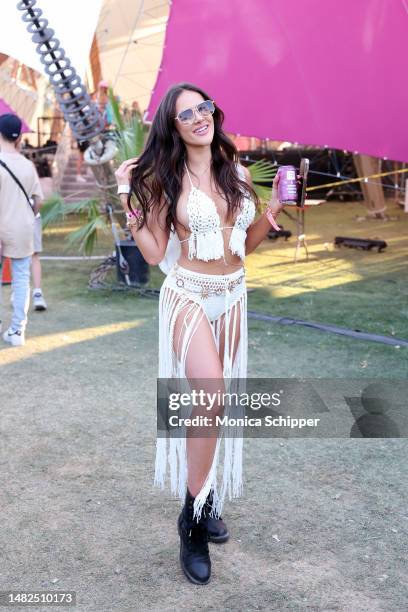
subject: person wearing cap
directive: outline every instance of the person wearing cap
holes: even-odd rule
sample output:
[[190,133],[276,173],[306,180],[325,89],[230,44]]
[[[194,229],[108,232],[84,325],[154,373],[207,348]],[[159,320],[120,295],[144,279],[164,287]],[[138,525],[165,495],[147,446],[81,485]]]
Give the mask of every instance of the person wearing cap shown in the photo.
[[104,116],[105,120],[105,128],[108,128],[113,122],[113,113],[110,102],[109,97],[109,84],[106,80],[101,80],[98,84],[98,88],[96,94],[96,101],[98,105],[100,113]]
[[[104,129],[108,129],[113,122],[113,111],[110,104],[108,91],[109,89],[109,83],[102,79],[98,84],[97,90],[92,95],[92,100],[96,103],[101,114],[104,118]],[[87,178],[83,175],[84,159],[84,154],[86,150],[91,144],[88,140],[78,141],[78,155],[76,165],[76,182],[81,183],[87,183]]]
[[[10,114],[0,115],[0,159],[19,181],[20,186],[6,168],[0,163],[0,231],[1,257],[10,257],[12,270],[13,309],[11,325],[3,334],[4,341],[13,346],[22,346],[25,342],[25,330],[27,323],[27,316],[30,298],[30,268],[34,251],[34,232],[36,217],[43,199],[43,194],[38,175],[34,164],[19,152],[21,138],[22,122],[16,115]],[[26,195],[34,201],[32,207],[27,199]]]

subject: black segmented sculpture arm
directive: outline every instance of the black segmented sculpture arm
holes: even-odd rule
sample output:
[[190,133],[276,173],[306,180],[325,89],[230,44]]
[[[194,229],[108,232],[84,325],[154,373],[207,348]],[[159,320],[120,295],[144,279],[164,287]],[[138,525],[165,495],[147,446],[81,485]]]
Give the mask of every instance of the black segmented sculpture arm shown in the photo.
[[23,12],[22,19],[28,24],[27,29],[32,36],[32,41],[37,45],[36,50],[39,55],[45,71],[53,87],[59,104],[65,119],[69,124],[74,136],[79,142],[92,139],[103,131],[104,125],[104,120],[97,106],[92,100],[75,69],[66,55],[57,38],[53,29],[48,27],[48,20],[42,17],[43,13],[41,9],[35,6],[37,0],[20,0],[16,7]]

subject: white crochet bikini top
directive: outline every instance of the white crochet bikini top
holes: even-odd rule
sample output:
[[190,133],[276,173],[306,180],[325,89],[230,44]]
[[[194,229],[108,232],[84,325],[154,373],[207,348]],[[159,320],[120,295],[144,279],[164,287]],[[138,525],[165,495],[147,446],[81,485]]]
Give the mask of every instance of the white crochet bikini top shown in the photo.
[[[196,258],[205,261],[214,260],[224,257],[224,245],[222,233],[223,229],[231,228],[232,230],[229,241],[229,248],[232,253],[237,255],[244,261],[245,253],[246,230],[252,222],[256,213],[254,201],[245,195],[242,199],[241,210],[237,217],[233,226],[221,226],[220,218],[214,201],[206,194],[194,186],[186,164],[186,170],[190,181],[191,187],[187,203],[187,212],[189,227],[191,234],[187,239],[180,241],[176,233],[171,231],[168,245],[164,259],[159,264],[162,271],[167,274],[179,256],[181,251],[180,242],[188,242],[188,259]],[[241,179],[245,181],[245,175],[242,167],[237,163],[237,170]]]
[[[180,242],[188,241],[189,250],[188,255],[189,260],[195,258],[205,261],[218,259],[224,256],[224,244],[221,230],[229,228],[233,230],[230,235],[229,246],[230,251],[244,260],[245,256],[245,250],[246,230],[253,221],[255,214],[255,206],[253,201],[247,197],[242,198],[241,210],[233,226],[221,226],[220,218],[214,201],[205,193],[193,185],[190,174],[186,164],[186,169],[191,186],[187,204],[187,212],[191,234],[189,238]],[[237,169],[241,179],[246,180],[242,167],[237,164]]]

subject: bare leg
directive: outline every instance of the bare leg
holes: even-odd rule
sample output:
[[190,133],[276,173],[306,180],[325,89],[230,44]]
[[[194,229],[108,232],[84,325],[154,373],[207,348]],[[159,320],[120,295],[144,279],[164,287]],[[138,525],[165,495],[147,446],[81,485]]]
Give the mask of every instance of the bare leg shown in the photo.
[[82,151],[78,151],[77,165],[76,170],[77,176],[80,176],[81,174],[83,163],[84,158],[84,154]]
[[[180,355],[180,347],[185,339],[186,330],[191,323],[193,317],[199,317],[199,323],[194,325],[194,332],[189,342],[185,365],[186,376],[194,388],[209,393],[215,393],[223,383],[223,373],[220,359],[217,350],[209,321],[198,304],[190,303],[181,310],[175,324],[174,333],[174,346],[176,355]],[[200,427],[189,428],[186,443],[187,453],[188,487],[191,493],[195,497],[201,489],[212,465],[217,439],[217,426],[212,428],[205,427],[200,438]],[[215,404],[211,411],[207,411],[205,406],[196,407],[191,416],[203,415],[212,417],[214,421],[219,406]]]
[[34,289],[41,289],[42,278],[40,257],[38,253],[34,253],[32,256],[32,264],[31,268],[32,272],[33,284]]
[[[173,340],[176,355],[180,356],[180,349],[193,318],[199,316],[199,323],[194,323],[194,333],[190,339],[187,354],[185,360],[185,374],[193,388],[212,394],[225,391],[223,372],[223,365],[225,341],[225,314],[215,324],[221,326],[219,348],[218,352],[213,333],[210,323],[199,305],[190,302],[186,307],[181,310],[175,324]],[[211,468],[216,447],[219,427],[215,424],[215,416],[222,415],[224,408],[222,404],[216,402],[210,411],[204,405],[194,409],[191,417],[200,415],[212,417],[213,421],[212,427],[200,427],[189,428],[186,444],[187,452],[187,479],[188,487],[192,495],[196,496],[201,489]],[[230,309],[228,354],[234,359],[237,351],[240,339],[240,310],[237,302]]]

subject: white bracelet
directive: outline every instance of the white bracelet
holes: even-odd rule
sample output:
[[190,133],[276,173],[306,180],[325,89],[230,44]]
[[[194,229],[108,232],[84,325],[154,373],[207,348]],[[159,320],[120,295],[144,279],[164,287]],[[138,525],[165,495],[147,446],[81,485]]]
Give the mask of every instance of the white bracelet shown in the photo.
[[117,189],[117,193],[118,195],[123,194],[129,194],[131,190],[131,189],[130,185],[126,184],[120,184]]

